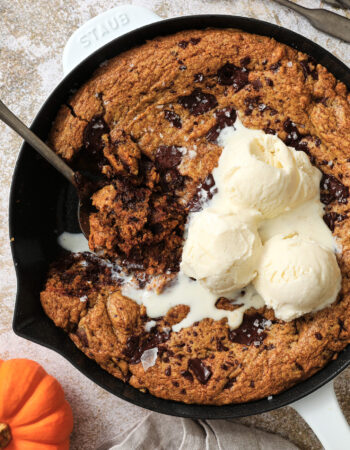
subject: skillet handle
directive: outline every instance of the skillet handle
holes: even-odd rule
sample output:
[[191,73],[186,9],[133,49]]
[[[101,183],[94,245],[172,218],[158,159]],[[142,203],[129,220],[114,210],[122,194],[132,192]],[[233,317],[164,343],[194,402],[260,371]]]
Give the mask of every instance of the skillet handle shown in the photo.
[[350,447],[350,428],[340,408],[335,394],[333,380],[313,393],[302,399],[290,405],[293,408],[299,413],[312,429],[326,450],[343,450]]
[[161,20],[159,16],[146,8],[129,5],[122,5],[106,11],[94,17],[85,23],[73,33],[67,42],[63,54],[63,66],[64,76],[68,73],[85,58],[104,45],[114,39],[124,34],[142,26]]

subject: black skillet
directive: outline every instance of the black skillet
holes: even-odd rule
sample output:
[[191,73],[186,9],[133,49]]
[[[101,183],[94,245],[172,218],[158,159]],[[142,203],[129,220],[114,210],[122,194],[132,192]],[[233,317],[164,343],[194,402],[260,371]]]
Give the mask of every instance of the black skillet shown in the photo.
[[[309,394],[329,381],[346,368],[350,361],[350,346],[340,353],[339,357],[309,379],[272,398],[247,403],[222,406],[188,405],[154,397],[148,393],[144,394],[110,375],[76,348],[66,333],[56,327],[44,313],[39,300],[39,294],[42,288],[49,265],[58,256],[57,234],[64,231],[79,232],[78,222],[74,220],[76,212],[76,198],[67,181],[59,174],[28,145],[24,142],[19,156],[13,178],[10,200],[10,233],[13,259],[16,269],[18,286],[13,325],[14,332],[20,336],[54,350],[66,358],[80,371],[100,386],[117,396],[136,405],[162,413],[178,416],[201,419],[221,419],[241,417],[261,413],[287,405]],[[268,36],[310,55],[350,88],[350,70],[330,53],[311,41],[291,31],[275,25],[249,18],[221,15],[198,15],[171,19],[159,22],[137,29],[110,42],[87,58],[62,80],[46,101],[34,120],[31,129],[40,137],[45,140],[59,108],[70,96],[73,88],[77,87],[90,78],[94,70],[105,60],[157,36],[172,34],[185,29],[201,29],[209,27],[224,28],[236,28],[253,33]]]

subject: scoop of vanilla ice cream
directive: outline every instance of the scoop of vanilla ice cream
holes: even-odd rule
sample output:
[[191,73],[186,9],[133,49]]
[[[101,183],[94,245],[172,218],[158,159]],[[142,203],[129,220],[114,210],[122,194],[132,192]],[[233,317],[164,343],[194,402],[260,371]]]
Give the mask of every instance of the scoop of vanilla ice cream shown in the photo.
[[182,256],[181,269],[183,273],[198,280],[216,295],[224,295],[240,289],[249,284],[256,275],[256,267],[262,245],[256,229],[252,223],[246,222],[241,222],[237,216],[220,212],[211,208],[207,208],[192,217],[188,230],[188,235],[184,247]]
[[294,235],[276,235],[266,242],[263,248],[258,268],[258,275],[254,281],[255,288],[264,300],[267,306],[274,309],[276,317],[287,322],[304,314],[322,309],[334,302],[341,287],[341,275],[334,252],[330,249],[322,246],[314,241],[308,240],[295,233]]
[[292,207],[297,205],[313,198],[317,195],[319,199],[319,188],[322,175],[321,171],[311,164],[310,160],[306,153],[302,151],[295,151],[294,149],[290,149],[292,152],[297,166],[299,181],[298,179],[297,187],[292,200]]
[[213,173],[219,192],[223,192],[234,207],[255,209],[261,213],[264,218],[272,218],[287,210],[294,205],[313,197],[317,192],[319,180],[316,181],[318,170],[312,166],[306,154],[288,147],[276,136],[266,134],[259,130],[252,130],[241,128],[234,132],[228,130],[223,132],[220,144],[230,151],[224,151],[220,158],[219,165]]

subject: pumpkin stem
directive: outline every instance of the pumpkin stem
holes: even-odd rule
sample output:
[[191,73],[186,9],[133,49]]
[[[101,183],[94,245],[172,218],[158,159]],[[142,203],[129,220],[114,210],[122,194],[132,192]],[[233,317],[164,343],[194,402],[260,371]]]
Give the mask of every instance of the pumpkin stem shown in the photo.
[[10,428],[6,423],[1,423],[0,421],[0,449],[3,449],[7,447],[7,446],[10,442],[12,438]]

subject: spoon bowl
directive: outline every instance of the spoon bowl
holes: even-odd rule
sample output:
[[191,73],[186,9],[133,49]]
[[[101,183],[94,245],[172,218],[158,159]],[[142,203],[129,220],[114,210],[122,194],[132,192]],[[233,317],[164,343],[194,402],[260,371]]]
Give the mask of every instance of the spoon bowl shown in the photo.
[[75,172],[45,143],[35,134],[16,116],[10,111],[4,103],[0,99],[0,119],[5,123],[24,139],[35,150],[43,157],[57,170],[73,185],[77,192],[79,199],[78,209],[77,214],[80,228],[85,237],[88,239],[90,230],[89,223],[89,214],[91,206],[90,195],[84,188],[83,178]]

